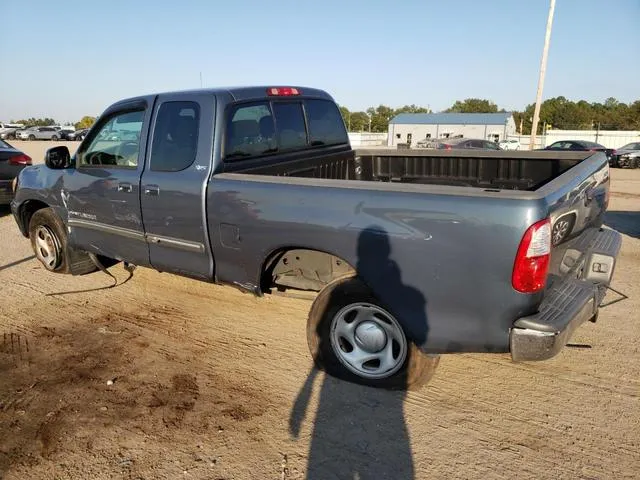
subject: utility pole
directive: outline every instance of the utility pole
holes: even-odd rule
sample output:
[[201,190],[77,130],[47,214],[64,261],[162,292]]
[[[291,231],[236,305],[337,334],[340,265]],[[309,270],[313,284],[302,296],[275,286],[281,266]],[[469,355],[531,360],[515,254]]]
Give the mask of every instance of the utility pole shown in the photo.
[[202,89],[203,85],[202,76],[202,72],[200,72],[200,86]]
[[532,151],[535,147],[535,143],[539,118],[542,97],[548,54],[555,4],[555,0],[550,0],[550,5],[547,22],[543,52],[541,61],[540,70],[535,107],[530,140],[530,148]]

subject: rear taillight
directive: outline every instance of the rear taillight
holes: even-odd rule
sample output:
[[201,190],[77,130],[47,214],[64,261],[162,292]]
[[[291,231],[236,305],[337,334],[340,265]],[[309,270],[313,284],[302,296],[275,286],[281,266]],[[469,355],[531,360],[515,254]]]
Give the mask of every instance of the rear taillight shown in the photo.
[[8,163],[12,165],[32,165],[32,160],[29,156],[24,154],[20,154],[20,155],[15,156],[8,159]]
[[551,248],[551,227],[549,219],[545,219],[536,223],[527,229],[520,243],[516,256],[512,277],[512,285],[515,290],[522,293],[534,293],[539,291],[545,287],[548,270]]

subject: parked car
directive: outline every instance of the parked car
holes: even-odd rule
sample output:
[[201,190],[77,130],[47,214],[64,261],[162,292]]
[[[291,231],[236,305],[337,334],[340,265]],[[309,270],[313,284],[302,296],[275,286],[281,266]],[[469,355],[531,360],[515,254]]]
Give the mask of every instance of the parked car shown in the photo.
[[0,139],[5,140],[10,140],[15,139],[15,133],[19,130],[25,127],[21,124],[14,124],[0,123]]
[[32,127],[16,132],[16,138],[23,140],[59,140],[60,136],[59,131],[52,127]]
[[72,140],[75,135],[75,131],[72,130],[62,129],[57,131],[60,139],[63,140]]
[[69,140],[73,140],[82,141],[85,137],[89,131],[88,127],[85,129],[77,130],[73,132],[68,135],[69,139]]
[[519,150],[521,146],[519,141],[515,139],[504,139],[498,143],[501,149],[506,150]]
[[434,148],[442,150],[463,149],[497,150],[501,150],[500,146],[496,143],[488,140],[463,138],[450,138],[448,139],[439,139],[433,142],[431,148]]
[[563,141],[558,141],[544,148],[544,150],[561,151],[597,151],[604,152],[608,160],[610,165],[613,158],[616,153],[616,150],[607,148],[597,143],[589,141],[579,140],[561,140]]
[[616,150],[616,152],[611,161],[611,166],[622,168],[640,168],[640,142],[632,142]]
[[[48,272],[82,274],[94,271],[104,257],[211,282],[227,284],[260,296],[276,290],[309,290],[318,292],[307,319],[307,339],[314,360],[331,374],[371,386],[404,388],[421,382],[436,369],[439,354],[462,352],[510,353],[513,361],[546,359],[558,354],[581,322],[594,320],[613,274],[621,240],[619,232],[601,228],[609,196],[609,165],[603,152],[520,152],[478,149],[442,150],[352,150],[337,104],[325,91],[301,87],[243,87],[155,94],[123,100],[107,108],[72,158],[66,145],[48,149],[44,165],[26,167],[19,175],[12,213],[22,234],[30,239],[37,258]],[[584,219],[552,241],[555,220],[569,211],[591,209]],[[103,132],[125,131],[138,133],[137,138],[103,142]]]
[[8,205],[13,198],[13,191],[12,184],[14,180],[18,175],[22,169],[29,165],[32,165],[32,159],[23,152],[15,148],[4,140],[0,140],[0,205]]

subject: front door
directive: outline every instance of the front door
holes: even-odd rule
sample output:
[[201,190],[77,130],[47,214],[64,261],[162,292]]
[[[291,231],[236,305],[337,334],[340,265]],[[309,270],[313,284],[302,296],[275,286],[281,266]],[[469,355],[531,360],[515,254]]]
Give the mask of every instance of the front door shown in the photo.
[[141,205],[151,264],[156,269],[198,278],[213,279],[213,261],[207,229],[205,202],[206,188],[212,161],[211,154],[213,143],[215,97],[209,94],[193,95],[188,101],[168,94],[158,98],[154,112],[151,148],[141,182]]
[[145,102],[139,102],[124,106],[104,116],[99,125],[81,145],[75,156],[75,170],[63,178],[65,182],[61,192],[62,199],[68,211],[69,241],[72,246],[120,260],[125,260],[138,265],[149,265],[148,249],[145,239],[140,206],[140,179],[143,166],[145,138],[150,114]]

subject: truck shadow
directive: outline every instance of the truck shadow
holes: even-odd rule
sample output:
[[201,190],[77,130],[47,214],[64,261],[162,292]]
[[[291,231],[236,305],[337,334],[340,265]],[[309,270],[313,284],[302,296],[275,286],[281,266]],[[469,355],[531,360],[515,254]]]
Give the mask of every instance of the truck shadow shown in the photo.
[[625,234],[635,238],[640,238],[640,211],[608,211],[605,215],[605,224],[623,234]]
[[7,205],[0,205],[0,218],[10,215],[11,213],[10,207]]
[[[310,447],[307,463],[306,479],[344,478],[349,479],[414,479],[415,475],[411,447],[404,415],[404,403],[407,385],[400,385],[397,391],[362,386],[322,374],[315,367],[310,372],[295,401],[289,420],[289,432],[295,438],[299,437],[315,384],[319,382],[318,406],[313,420]],[[425,342],[427,336],[426,299],[419,291],[402,283],[400,271],[396,263],[392,260],[388,234],[378,227],[370,227],[360,234],[357,247],[358,254],[357,271],[362,278],[373,279],[372,284],[377,284],[376,279],[385,278],[386,294],[399,295],[409,303],[412,311],[420,313],[405,327],[417,345]]]

